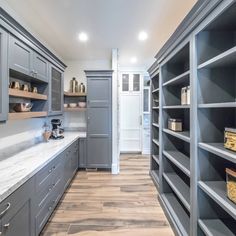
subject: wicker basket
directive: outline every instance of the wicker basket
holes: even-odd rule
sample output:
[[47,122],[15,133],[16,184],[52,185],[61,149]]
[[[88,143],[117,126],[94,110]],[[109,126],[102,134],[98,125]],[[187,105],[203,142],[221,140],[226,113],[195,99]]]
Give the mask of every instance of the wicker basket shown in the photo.
[[226,173],[227,189],[227,195],[230,200],[236,204],[236,171],[228,168],[226,168]]

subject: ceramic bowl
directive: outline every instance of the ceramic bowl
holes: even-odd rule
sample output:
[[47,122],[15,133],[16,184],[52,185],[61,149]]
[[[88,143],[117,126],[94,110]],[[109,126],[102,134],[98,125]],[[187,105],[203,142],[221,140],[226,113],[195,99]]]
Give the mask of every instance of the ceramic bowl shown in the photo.
[[75,103],[69,103],[69,107],[72,108],[76,108],[77,106],[77,104]]
[[86,106],[86,102],[79,102],[78,105],[80,108],[85,108]]
[[64,104],[64,108],[68,108],[68,104]]

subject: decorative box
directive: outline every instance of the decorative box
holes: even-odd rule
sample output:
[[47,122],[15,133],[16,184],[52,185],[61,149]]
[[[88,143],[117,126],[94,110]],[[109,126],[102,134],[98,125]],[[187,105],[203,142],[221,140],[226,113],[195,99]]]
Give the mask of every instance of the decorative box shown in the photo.
[[226,168],[226,174],[227,190],[227,194],[228,198],[236,204],[236,171],[228,168]]
[[181,90],[181,105],[187,105],[187,87],[183,87]]
[[224,139],[224,147],[228,149],[236,152],[236,129],[234,128],[225,128]]
[[175,131],[179,131],[179,132],[183,131],[182,126],[182,120],[180,119],[170,119],[172,118],[168,119],[168,129]]
[[190,105],[190,86],[188,86],[187,89],[187,105]]

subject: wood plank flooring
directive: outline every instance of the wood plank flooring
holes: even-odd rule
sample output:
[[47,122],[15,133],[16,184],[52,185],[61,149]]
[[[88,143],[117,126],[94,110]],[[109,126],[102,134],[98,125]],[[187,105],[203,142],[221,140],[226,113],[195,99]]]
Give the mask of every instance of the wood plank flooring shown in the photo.
[[64,235],[78,236],[170,236],[174,235],[162,210],[157,199],[157,192],[149,176],[149,159],[147,156],[135,155],[121,155],[121,171],[119,175],[112,175],[106,172],[86,172],[82,171],[78,173],[72,182],[70,187],[64,195],[57,208],[40,236],[66,236]]

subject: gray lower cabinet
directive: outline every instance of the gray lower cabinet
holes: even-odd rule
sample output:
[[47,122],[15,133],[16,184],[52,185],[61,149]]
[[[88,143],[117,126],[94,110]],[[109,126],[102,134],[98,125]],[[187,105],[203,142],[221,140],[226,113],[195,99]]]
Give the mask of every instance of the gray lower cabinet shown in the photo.
[[87,143],[86,138],[80,138],[79,141],[79,168],[86,168],[87,152]]
[[87,168],[111,168],[112,158],[112,71],[85,71],[87,79]]
[[78,169],[78,141],[73,142],[66,150],[61,153],[29,180],[19,188],[0,204],[0,235],[7,236],[35,236],[39,235],[49,218],[70,182]]
[[34,188],[34,184],[33,179],[31,179],[23,185],[18,189],[11,195],[0,204],[0,208],[1,216],[0,214],[1,226],[1,235],[6,236],[17,236],[15,235],[24,236],[30,236],[34,235],[31,211],[32,205],[32,197],[33,197],[32,193]]
[[7,64],[7,60],[5,60],[7,57],[7,49],[8,39],[8,35],[4,30],[0,28],[0,121],[4,121],[7,119],[8,101],[6,98],[8,98],[7,93],[8,86],[8,82],[7,77],[8,79]]

